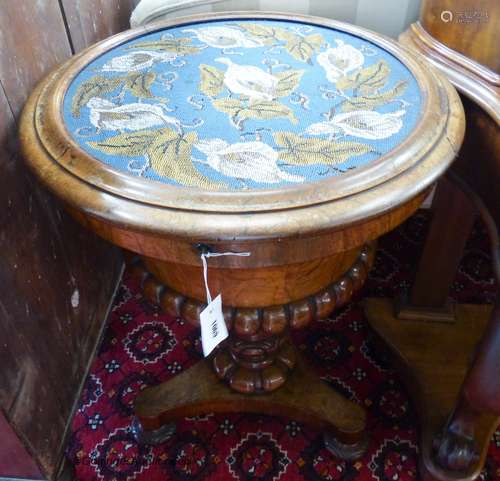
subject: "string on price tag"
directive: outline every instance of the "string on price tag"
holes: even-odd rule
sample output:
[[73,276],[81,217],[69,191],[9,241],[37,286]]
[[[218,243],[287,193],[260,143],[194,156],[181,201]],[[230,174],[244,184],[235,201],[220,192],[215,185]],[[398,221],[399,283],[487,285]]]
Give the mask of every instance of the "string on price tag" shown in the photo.
[[228,337],[228,333],[222,310],[222,297],[220,293],[213,301],[208,284],[208,263],[207,259],[211,257],[230,256],[248,257],[252,254],[249,252],[243,252],[239,253],[233,252],[214,253],[210,252],[203,252],[201,257],[203,268],[203,276],[207,300],[207,306],[200,314],[201,336],[203,352],[205,357],[209,355],[215,347]]

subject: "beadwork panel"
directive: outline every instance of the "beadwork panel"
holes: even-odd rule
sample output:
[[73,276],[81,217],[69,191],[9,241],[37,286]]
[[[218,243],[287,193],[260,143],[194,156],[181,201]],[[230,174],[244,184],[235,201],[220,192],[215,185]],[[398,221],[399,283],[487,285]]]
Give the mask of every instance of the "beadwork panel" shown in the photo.
[[395,148],[412,132],[420,116],[421,98],[417,82],[409,70],[394,56],[371,42],[331,28],[288,21],[231,19],[179,26],[136,38],[100,56],[77,75],[67,92],[64,103],[64,116],[67,129],[83,149],[100,161],[120,171],[166,183],[216,190],[256,189],[316,181],[343,174],[373,161]]

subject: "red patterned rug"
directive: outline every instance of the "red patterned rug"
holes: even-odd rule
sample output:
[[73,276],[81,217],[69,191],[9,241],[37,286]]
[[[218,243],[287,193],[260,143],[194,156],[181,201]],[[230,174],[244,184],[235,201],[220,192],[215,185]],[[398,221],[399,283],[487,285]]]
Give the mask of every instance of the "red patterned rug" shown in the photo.
[[[359,301],[360,296],[393,296],[410,286],[427,228],[428,214],[419,212],[398,229],[381,239],[375,264],[364,290],[352,303],[330,318],[313,324],[306,330],[296,333],[294,340],[311,364],[331,387],[368,409],[371,440],[368,452],[361,460],[352,463],[340,461],[324,449],[320,433],[290,419],[258,415],[208,415],[178,420],[176,436],[158,447],[138,446],[130,430],[133,400],[140,390],[168,379],[191,366],[201,358],[198,332],[182,320],[169,317],[144,299],[136,283],[126,273],[116,299],[103,342],[88,379],[72,427],[72,434],[67,447],[67,457],[74,463],[77,480],[129,481],[134,480],[163,481],[332,481],[409,481],[418,479],[416,468],[417,444],[416,415],[400,380],[387,361],[386,353],[375,350]],[[491,302],[494,292],[487,239],[479,224],[474,229],[452,289],[452,296],[461,302]],[[492,440],[488,461],[480,480],[500,480],[500,429]]]

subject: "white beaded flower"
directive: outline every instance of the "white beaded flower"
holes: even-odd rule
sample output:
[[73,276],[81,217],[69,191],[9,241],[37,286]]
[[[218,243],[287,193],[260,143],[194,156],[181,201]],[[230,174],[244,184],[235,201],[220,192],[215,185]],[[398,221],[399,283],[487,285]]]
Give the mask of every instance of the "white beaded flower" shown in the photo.
[[196,160],[199,162],[205,163],[215,170],[227,176],[243,180],[251,180],[261,183],[279,183],[283,181],[294,182],[301,182],[305,179],[299,176],[290,174],[282,170],[277,166],[278,154],[272,147],[259,141],[241,142],[231,144],[221,139],[203,140],[194,146],[208,157],[205,161]]
[[111,130],[129,130],[133,131],[172,124],[178,127],[180,123],[178,119],[166,115],[160,105],[154,105],[143,103],[133,103],[121,105],[117,105],[107,100],[98,97],[94,97],[86,104],[90,111],[89,118],[91,123],[98,129]]
[[229,59],[222,57],[215,60],[228,66],[224,76],[224,84],[232,93],[244,95],[251,99],[262,100],[273,100],[276,96],[276,90],[278,85],[279,79],[259,68],[251,65],[239,65],[234,63]]
[[200,41],[211,47],[223,49],[240,47],[249,48],[261,47],[263,44],[259,39],[251,39],[245,36],[243,32],[237,29],[228,27],[203,27],[205,28],[191,29],[184,29],[183,32],[191,32],[195,34],[199,41]]
[[132,53],[113,58],[104,64],[101,68],[102,71],[121,72],[129,72],[138,71],[152,67],[154,63],[165,62],[169,63],[178,58],[176,54],[169,52],[141,51],[136,51]]
[[403,125],[401,117],[405,115],[406,111],[404,110],[388,113],[381,113],[374,111],[359,110],[335,115],[330,121],[321,122],[310,125],[305,132],[311,135],[328,135],[341,133],[341,134],[373,140],[385,139],[399,132]]
[[327,78],[330,82],[335,83],[336,81],[350,72],[359,68],[364,64],[364,56],[359,50],[352,46],[344,43],[342,40],[335,40],[337,47],[328,49],[317,56],[318,63],[325,69]]

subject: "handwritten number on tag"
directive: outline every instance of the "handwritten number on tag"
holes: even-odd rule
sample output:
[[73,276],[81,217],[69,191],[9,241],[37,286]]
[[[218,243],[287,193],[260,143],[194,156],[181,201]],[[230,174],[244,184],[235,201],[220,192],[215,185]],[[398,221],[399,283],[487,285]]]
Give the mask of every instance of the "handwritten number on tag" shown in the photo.
[[201,333],[203,352],[205,357],[209,355],[218,344],[228,337],[228,333],[222,311],[222,299],[220,293],[200,314]]

